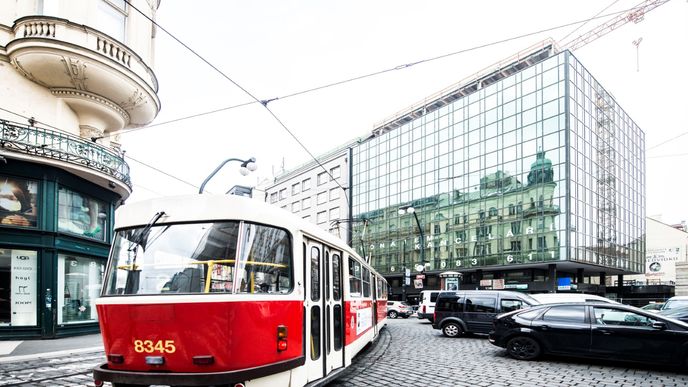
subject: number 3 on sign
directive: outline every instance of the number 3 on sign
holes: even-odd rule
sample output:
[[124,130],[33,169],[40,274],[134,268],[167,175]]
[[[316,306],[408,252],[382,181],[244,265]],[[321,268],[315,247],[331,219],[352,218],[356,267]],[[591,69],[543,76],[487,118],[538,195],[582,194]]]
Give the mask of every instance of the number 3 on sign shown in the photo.
[[134,340],[134,348],[135,352],[140,353],[151,353],[155,352],[166,353],[174,353],[176,349],[174,342],[174,340],[160,340],[156,341],[148,340]]

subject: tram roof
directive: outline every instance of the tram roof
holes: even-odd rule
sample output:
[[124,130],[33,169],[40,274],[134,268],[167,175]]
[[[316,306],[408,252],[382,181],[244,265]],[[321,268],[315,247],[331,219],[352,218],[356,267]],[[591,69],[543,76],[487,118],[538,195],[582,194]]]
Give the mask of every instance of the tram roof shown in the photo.
[[358,256],[344,241],[311,223],[283,209],[258,200],[236,195],[195,194],[189,195],[164,197],[145,200],[126,204],[117,208],[115,216],[115,229],[120,229],[147,225],[156,214],[162,211],[166,214],[155,224],[159,224],[229,220],[243,220],[285,228],[293,234],[304,232],[327,243],[346,249],[349,254]]

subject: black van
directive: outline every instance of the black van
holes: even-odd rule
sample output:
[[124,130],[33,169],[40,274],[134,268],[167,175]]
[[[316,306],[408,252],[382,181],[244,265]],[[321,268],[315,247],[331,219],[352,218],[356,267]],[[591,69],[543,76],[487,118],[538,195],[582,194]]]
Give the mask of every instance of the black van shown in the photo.
[[491,330],[494,317],[498,314],[529,307],[533,305],[539,305],[539,302],[527,294],[511,291],[472,290],[464,291],[443,291],[438,295],[435,306],[433,328],[441,329],[444,335],[450,337],[457,337],[465,333],[482,333],[487,334]]

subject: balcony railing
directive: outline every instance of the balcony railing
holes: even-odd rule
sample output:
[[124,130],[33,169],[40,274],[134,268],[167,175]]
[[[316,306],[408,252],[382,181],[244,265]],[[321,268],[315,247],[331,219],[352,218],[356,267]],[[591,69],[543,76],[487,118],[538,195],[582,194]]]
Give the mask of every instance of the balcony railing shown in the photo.
[[113,151],[99,144],[62,132],[47,129],[28,126],[0,119],[0,147],[5,150],[57,160],[84,167],[103,173],[124,183],[131,189],[130,171],[128,165],[122,157]]

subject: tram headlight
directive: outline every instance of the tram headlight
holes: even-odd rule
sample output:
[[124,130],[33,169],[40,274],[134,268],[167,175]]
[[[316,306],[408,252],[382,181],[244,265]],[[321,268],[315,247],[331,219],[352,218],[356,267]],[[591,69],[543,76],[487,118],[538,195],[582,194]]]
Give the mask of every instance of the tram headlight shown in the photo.
[[277,328],[277,348],[278,352],[286,351],[288,347],[287,342],[287,327],[283,325],[279,325]]

